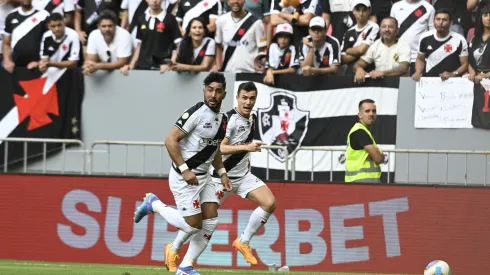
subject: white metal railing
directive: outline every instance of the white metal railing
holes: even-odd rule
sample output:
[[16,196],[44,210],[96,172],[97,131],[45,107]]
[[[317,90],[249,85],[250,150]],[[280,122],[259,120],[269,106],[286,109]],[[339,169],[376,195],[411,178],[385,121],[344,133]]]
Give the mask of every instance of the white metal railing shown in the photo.
[[[487,177],[488,155],[490,155],[490,151],[466,150],[432,150],[410,149],[383,149],[382,152],[388,154],[388,165],[391,159],[392,161],[391,155],[398,153],[402,153],[407,154],[407,182],[410,182],[410,154],[427,154],[426,171],[427,171],[426,184],[431,183],[429,182],[430,160],[430,154],[440,154],[445,155],[445,179],[444,183],[448,185],[449,159],[449,155],[465,155],[464,168],[464,174],[467,175],[468,169],[468,155],[481,155],[485,156],[485,166],[483,178],[484,185],[486,185]],[[291,172],[291,180],[295,181],[296,175],[296,155],[298,151],[307,150],[305,151],[324,151],[331,152],[330,157],[330,181],[333,181],[333,152],[345,152],[345,149],[335,147],[321,146],[300,146],[292,157]],[[312,182],[314,179],[314,154],[312,153],[312,166],[310,171]],[[387,170],[387,182],[391,184],[390,175],[390,169]],[[467,184],[467,178],[465,175],[465,184]]]
[[136,141],[127,141],[105,140],[96,140],[91,144],[91,148],[87,160],[89,169],[88,173],[91,174],[93,173],[93,152],[96,146],[107,145],[107,165],[106,174],[109,175],[110,173],[111,146],[111,145],[115,145],[124,146],[125,150],[125,157],[124,162],[125,162],[123,175],[128,175],[128,146],[143,146],[142,155],[143,159],[142,164],[141,176],[145,176],[145,161],[146,147],[160,147],[160,163],[159,176],[163,176],[163,170],[164,155],[163,149],[165,146],[164,142],[158,142]]
[[[4,151],[3,172],[6,173],[8,172],[9,143],[23,143],[23,172],[26,173],[27,172],[28,148],[28,143],[42,143],[43,149],[41,153],[42,157],[42,164],[43,168],[41,172],[46,173],[47,157],[48,150],[47,149],[47,144],[54,144],[56,143],[61,144],[62,150],[62,166],[60,172],[64,174],[66,165],[66,145],[78,145],[82,148],[85,148],[84,144],[81,140],[71,139],[60,139],[38,138],[1,138],[0,143],[4,143]],[[81,173],[84,174],[85,170],[85,159],[86,161],[85,150],[82,153],[82,162]]]
[[[164,142],[129,141],[101,140],[97,140],[92,143],[87,160],[88,164],[87,165],[89,169],[88,173],[91,174],[93,173],[93,165],[94,161],[93,157],[93,153],[96,146],[105,145],[107,146],[107,165],[105,173],[108,175],[110,174],[111,145],[123,146],[125,154],[124,161],[124,169],[123,174],[126,175],[128,174],[128,146],[142,146],[142,164],[141,176],[145,176],[145,161],[146,147],[159,147],[160,151],[159,176],[163,176],[162,170],[164,167],[163,165],[165,153],[162,151],[165,146]],[[289,153],[286,146],[263,145],[262,148],[267,149],[275,149],[284,150],[286,156]],[[284,175],[284,179],[288,180],[289,167],[287,166],[289,165],[287,161],[285,161]],[[267,157],[266,180],[270,179],[269,178],[269,154],[271,153],[267,152]]]

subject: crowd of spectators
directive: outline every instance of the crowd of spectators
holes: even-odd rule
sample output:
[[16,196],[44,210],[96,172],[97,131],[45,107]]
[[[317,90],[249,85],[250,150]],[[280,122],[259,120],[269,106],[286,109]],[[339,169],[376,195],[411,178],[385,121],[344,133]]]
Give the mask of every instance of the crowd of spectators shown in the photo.
[[490,35],[490,0],[272,0],[0,0],[1,63],[8,72],[13,72],[17,66],[43,72],[49,67],[70,68],[81,67],[84,74],[89,75],[98,70],[118,70],[127,76],[132,70],[193,71],[257,72],[264,74],[264,82],[274,84],[274,75],[281,74],[326,75],[352,75],[356,82],[364,82],[367,77],[375,79],[386,76],[410,76],[418,81],[422,76],[440,76],[443,80],[467,74],[470,80],[479,81],[490,76],[490,52],[487,48]]

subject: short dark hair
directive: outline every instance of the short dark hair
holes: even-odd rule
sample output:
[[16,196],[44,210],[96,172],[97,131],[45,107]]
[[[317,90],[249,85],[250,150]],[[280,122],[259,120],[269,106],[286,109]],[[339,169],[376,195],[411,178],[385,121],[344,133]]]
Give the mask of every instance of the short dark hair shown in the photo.
[[435,13],[434,17],[438,15],[439,14],[447,14],[449,18],[450,22],[452,19],[451,13],[452,13],[449,9],[445,8],[441,8],[439,9],[435,12]]
[[64,19],[62,15],[59,13],[55,12],[51,14],[47,19],[47,23],[51,22],[52,21],[64,21]]
[[254,82],[248,81],[250,82],[245,82],[240,84],[237,91],[237,96],[239,96],[241,91],[243,90],[247,92],[254,91],[258,91],[256,86]]
[[360,101],[358,107],[360,110],[362,106],[364,103],[373,103],[374,105],[375,101],[371,99],[364,99]]
[[398,25],[398,20],[396,18],[389,16],[382,19],[382,21],[380,22],[380,26],[381,26],[381,22],[384,21],[384,20],[389,19],[393,20],[395,22],[397,29],[398,27],[399,23]]
[[97,20],[97,25],[101,23],[103,19],[104,20],[110,20],[115,24],[113,25],[117,26],[117,15],[111,10],[107,10],[109,9],[102,11],[99,16]]
[[226,80],[224,74],[219,72],[211,72],[204,80],[203,82],[205,86],[207,86],[213,82],[220,83],[221,83],[224,89],[226,86]]

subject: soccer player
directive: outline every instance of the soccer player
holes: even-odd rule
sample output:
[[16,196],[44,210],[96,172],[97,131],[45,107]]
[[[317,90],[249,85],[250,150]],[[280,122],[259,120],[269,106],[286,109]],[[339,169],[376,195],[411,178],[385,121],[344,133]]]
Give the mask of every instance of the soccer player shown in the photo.
[[137,209],[134,216],[135,223],[139,222],[143,217],[151,213],[158,213],[169,223],[193,237],[190,243],[189,249],[176,274],[181,275],[199,275],[192,266],[193,262],[197,259],[205,248],[218,224],[217,211],[218,199],[215,194],[215,187],[209,171],[211,163],[216,170],[221,179],[224,190],[231,191],[231,182],[223,165],[222,157],[219,146],[225,136],[227,123],[227,118],[224,114],[219,112],[222,101],[226,95],[225,89],[226,85],[224,74],[219,73],[211,73],[204,79],[204,102],[200,102],[185,111],[172,128],[165,141],[166,148],[173,162],[169,175],[169,184],[177,206],[177,210],[165,204],[154,194],[148,192],[143,202]]
[[[250,162],[249,160],[251,152],[260,152],[260,147],[263,142],[253,142],[254,131],[257,120],[256,115],[251,113],[257,98],[257,88],[253,82],[246,82],[239,85],[236,98],[237,100],[237,108],[232,110],[227,113],[229,123],[226,131],[226,135],[221,144],[221,151],[224,156],[224,166],[232,182],[232,191],[230,192],[224,192],[223,187],[218,185],[219,181],[219,170],[212,173],[213,180],[216,184],[216,196],[220,205],[227,196],[232,192],[236,194],[243,198],[249,199],[259,205],[252,213],[245,231],[233,243],[233,247],[242,253],[246,261],[253,265],[257,265],[257,260],[253,255],[249,243],[251,239],[267,221],[275,209],[276,205],[275,198],[271,191],[262,180],[250,173]],[[165,263],[170,272],[176,270],[176,262],[178,258],[178,253],[182,245],[189,239],[191,235],[181,229],[178,234],[174,242],[166,245],[165,250]]]

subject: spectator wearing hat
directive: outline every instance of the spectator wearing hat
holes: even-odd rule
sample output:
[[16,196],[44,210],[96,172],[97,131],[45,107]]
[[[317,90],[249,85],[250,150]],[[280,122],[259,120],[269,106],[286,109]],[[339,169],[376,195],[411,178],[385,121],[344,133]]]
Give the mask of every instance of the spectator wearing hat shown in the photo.
[[339,68],[340,62],[340,48],[338,40],[332,36],[326,34],[327,30],[325,21],[322,17],[318,16],[312,19],[309,24],[309,36],[304,37],[301,52],[301,68],[304,75],[336,74]]
[[[381,38],[377,40],[370,46],[365,55],[364,55],[354,64],[355,78],[355,82],[359,83],[363,83],[367,75],[373,79],[381,78],[385,76],[408,76],[410,60],[410,48],[408,43],[397,39],[398,29],[398,23],[396,19],[391,17],[386,17],[381,23]],[[364,70],[368,65],[374,63],[375,69],[368,73]]]
[[374,22],[369,20],[371,12],[371,4],[369,0],[353,0],[353,11],[357,24],[352,27],[345,33],[341,49],[342,64],[347,64],[346,74],[353,74],[352,68],[359,58],[366,53],[368,49],[375,41],[378,37],[379,33],[379,26]]
[[266,70],[266,74],[264,78],[264,83],[270,84],[274,85],[274,75],[281,74],[295,73],[299,65],[299,54],[296,48],[293,44],[293,27],[289,24],[279,24],[276,29],[276,33],[268,50],[267,55],[267,60],[265,66]]

